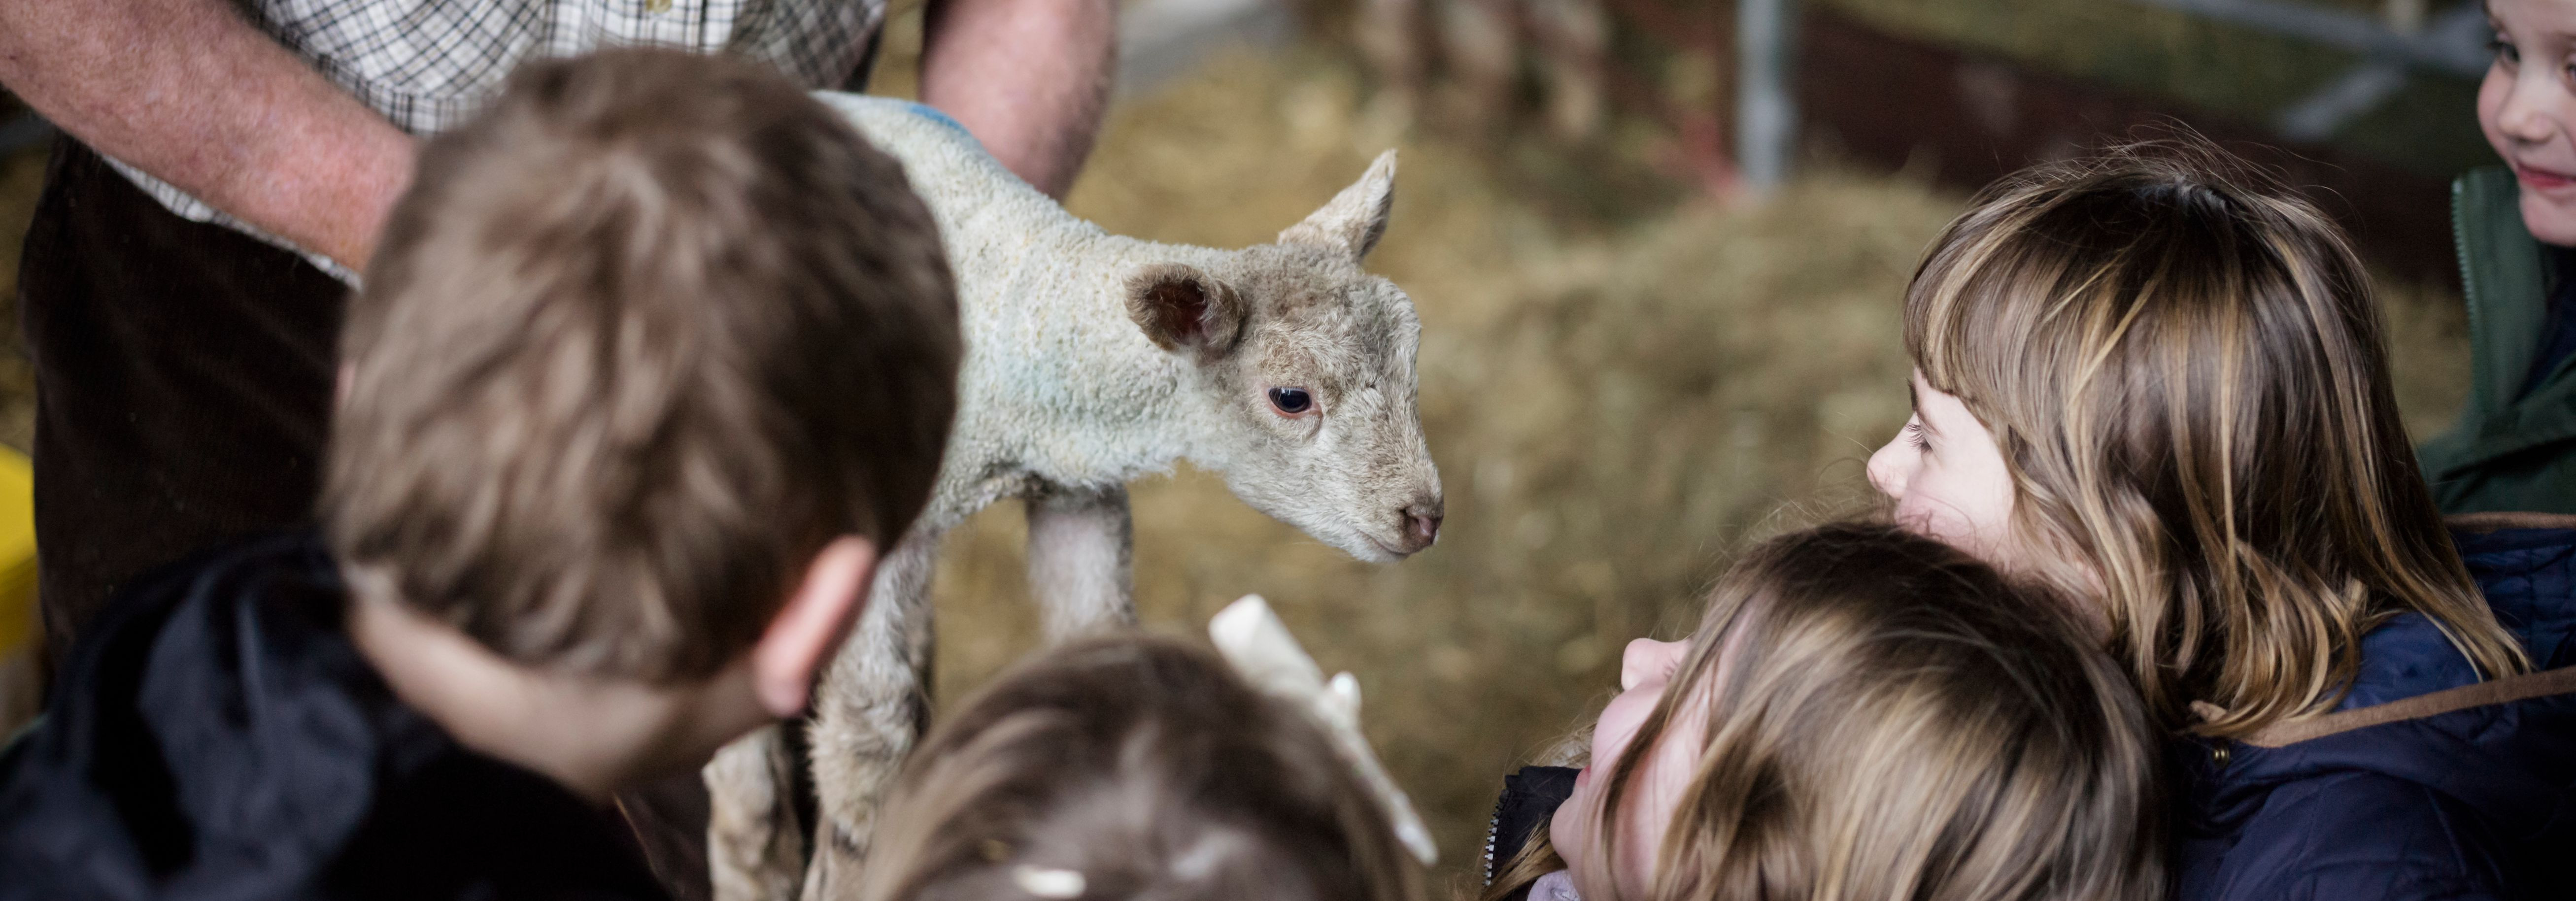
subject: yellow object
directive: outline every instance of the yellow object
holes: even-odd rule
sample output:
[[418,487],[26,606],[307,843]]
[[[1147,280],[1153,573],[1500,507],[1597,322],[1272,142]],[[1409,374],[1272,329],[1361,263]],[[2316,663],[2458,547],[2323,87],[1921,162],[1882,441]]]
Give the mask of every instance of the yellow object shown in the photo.
[[28,457],[17,451],[0,446],[0,661],[6,661],[31,651],[40,633],[37,602],[36,539],[32,508],[32,467]]

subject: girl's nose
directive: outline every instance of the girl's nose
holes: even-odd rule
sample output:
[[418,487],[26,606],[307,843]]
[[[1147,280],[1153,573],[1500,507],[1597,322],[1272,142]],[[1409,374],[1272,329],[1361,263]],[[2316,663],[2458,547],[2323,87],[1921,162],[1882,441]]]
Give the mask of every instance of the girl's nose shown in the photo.
[[2498,114],[2497,129],[2506,137],[2523,144],[2544,144],[2559,131],[2559,125],[2550,114],[2549,105],[2543,102],[2553,91],[2564,96],[2565,90],[2554,83],[2534,84],[2523,78],[2512,85]]
[[1622,690],[1630,690],[1648,682],[1658,682],[1667,677],[1688,647],[1687,643],[1660,641],[1640,638],[1630,642],[1623,651],[1621,681]]
[[1866,476],[1875,489],[1890,499],[1900,499],[1905,486],[1894,457],[1897,452],[1896,443],[1904,439],[1900,436],[1872,454],[1865,467]]

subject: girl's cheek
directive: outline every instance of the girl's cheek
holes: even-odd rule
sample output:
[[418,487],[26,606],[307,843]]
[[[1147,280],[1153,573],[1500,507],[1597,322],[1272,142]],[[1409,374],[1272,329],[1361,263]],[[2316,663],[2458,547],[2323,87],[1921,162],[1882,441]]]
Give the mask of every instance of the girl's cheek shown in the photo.
[[1551,817],[1549,827],[1551,844],[1570,868],[1580,871],[1589,870],[1593,844],[1590,827],[1597,816],[1597,797],[1587,779],[1587,784],[1578,787]]
[[2499,66],[2492,66],[2481,84],[2476,103],[2481,130],[2495,152],[2501,157],[2509,157],[2511,150],[2499,124],[2503,107],[2509,98],[2512,87],[2512,77]]

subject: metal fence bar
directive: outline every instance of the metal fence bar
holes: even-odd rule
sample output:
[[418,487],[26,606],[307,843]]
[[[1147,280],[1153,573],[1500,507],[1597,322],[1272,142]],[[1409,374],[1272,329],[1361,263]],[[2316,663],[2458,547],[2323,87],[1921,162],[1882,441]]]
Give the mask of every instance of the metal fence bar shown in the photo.
[[[2130,0],[2262,31],[2344,49],[2352,52],[2467,77],[2478,77],[2488,68],[2488,56],[2475,29],[2435,28],[2416,35],[2397,32],[2373,17],[2270,0]],[[2478,0],[2464,0],[2470,6],[2476,6]]]
[[1786,182],[1795,148],[1797,123],[1792,81],[1795,62],[1797,0],[1738,0],[1738,86],[1737,155],[1745,186],[1758,194],[1772,191]]
[[1141,93],[1184,74],[1210,53],[1230,45],[1274,48],[1288,43],[1296,24],[1292,8],[1276,0],[1140,0],[1126,5],[1119,16],[1117,91],[1121,96]]
[[2357,65],[2278,115],[2274,125],[2280,133],[2294,140],[2312,142],[2327,140],[2352,121],[2376,108],[2406,85],[2408,72],[2403,64],[2372,59]]

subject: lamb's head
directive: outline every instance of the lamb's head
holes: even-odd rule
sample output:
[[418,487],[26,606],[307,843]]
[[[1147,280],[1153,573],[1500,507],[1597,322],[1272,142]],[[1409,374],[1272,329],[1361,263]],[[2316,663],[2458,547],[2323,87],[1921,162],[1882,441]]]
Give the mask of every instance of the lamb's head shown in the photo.
[[1214,433],[1192,436],[1193,461],[1220,471],[1233,492],[1246,503],[1360,559],[1392,562],[1433,544],[1443,515],[1442,491],[1418,421],[1415,360],[1420,328],[1409,297],[1390,282],[1362,271],[1361,260],[1385,232],[1396,160],[1391,150],[1321,210],[1281,233],[1277,242],[1243,249],[1205,268],[1177,263],[1150,264],[1129,277],[1128,311],[1149,338],[1184,361],[1183,396],[1209,414]]

